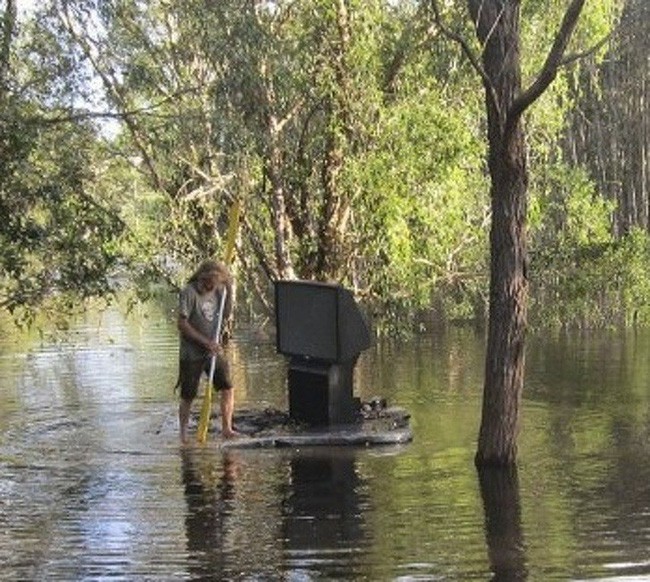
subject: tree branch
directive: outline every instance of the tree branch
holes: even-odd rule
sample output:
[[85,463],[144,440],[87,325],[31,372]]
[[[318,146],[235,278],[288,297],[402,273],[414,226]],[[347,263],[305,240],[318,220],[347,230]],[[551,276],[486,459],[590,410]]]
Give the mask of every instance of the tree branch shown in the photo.
[[560,66],[566,66],[572,64],[572,63],[592,55],[605,45],[613,37],[614,31],[613,30],[605,36],[599,41],[595,44],[587,49],[578,53],[573,53],[564,57],[560,62]]
[[[34,115],[22,117],[22,121],[29,124],[35,124],[54,125],[62,123],[71,123],[91,119],[112,119],[125,121],[128,118],[143,115],[165,119],[176,117],[170,114],[161,114],[155,113],[155,110],[178,97],[186,93],[194,92],[195,88],[189,88],[177,92],[158,102],[146,107],[122,111],[81,111],[71,112],[66,114],[62,113],[57,115]],[[0,119],[4,120],[8,119],[8,115],[0,115]]]
[[437,0],[430,0],[435,22],[443,34],[443,35],[460,45],[462,51],[465,55],[482,80],[488,97],[497,111],[497,113],[500,109],[499,103],[494,86],[479,59],[474,53],[465,38],[457,32],[452,30],[443,22]]
[[514,127],[525,110],[539,98],[554,80],[560,67],[562,66],[565,53],[584,6],[586,0],[572,0],[564,15],[558,32],[544,64],[535,81],[516,98],[507,114],[506,134]]
[[[77,43],[85,57],[101,80],[108,95],[122,108],[127,110],[127,100],[124,94],[123,89],[112,70],[104,70],[101,66],[98,55],[101,52],[95,44],[96,53],[92,52],[93,46],[89,36],[84,36],[84,33],[78,29],[79,24],[69,12],[69,6],[65,3],[61,8],[58,16],[65,29]],[[144,165],[147,169],[154,186],[158,191],[165,191],[164,180],[157,168],[151,144],[139,126],[136,119],[131,116],[123,116],[125,123],[133,138],[135,146],[142,157]]]

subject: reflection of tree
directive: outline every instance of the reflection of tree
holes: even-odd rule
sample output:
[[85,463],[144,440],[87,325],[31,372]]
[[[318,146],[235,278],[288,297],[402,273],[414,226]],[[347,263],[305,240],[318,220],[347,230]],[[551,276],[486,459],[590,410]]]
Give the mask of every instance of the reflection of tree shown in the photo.
[[289,568],[293,570],[314,570],[314,574],[327,579],[348,578],[358,570],[360,577],[363,572],[363,554],[361,550],[364,536],[363,513],[367,511],[367,502],[360,493],[362,483],[357,472],[354,450],[329,450],[308,454],[300,453],[291,458],[291,478],[283,506],[283,520],[284,538],[291,561]]
[[190,555],[190,564],[196,565],[194,575],[207,579],[225,579],[228,568],[225,550],[225,540],[229,532],[228,519],[232,512],[237,474],[237,464],[232,452],[224,452],[222,470],[220,476],[215,470],[213,458],[200,458],[199,451],[187,448],[182,450],[182,475],[188,509],[186,516],[187,549]]
[[493,574],[493,580],[502,582],[525,580],[527,576],[526,561],[521,520],[521,510],[517,466],[503,467],[479,467],[478,474],[485,515],[486,538],[490,563]]
[[536,520],[547,519],[550,524],[544,536],[544,553],[558,560],[575,553],[574,568],[580,566],[584,572],[603,573],[602,566],[591,555],[604,544],[610,544],[615,550],[620,568],[615,572],[620,576],[637,574],[648,569],[647,562],[648,501],[650,497],[650,467],[648,463],[650,424],[650,365],[647,356],[650,346],[648,334],[635,332],[629,334],[585,333],[564,336],[554,341],[540,341],[530,353],[535,383],[531,383],[528,398],[543,405],[533,408],[537,416],[527,422],[528,448],[548,451],[544,459],[554,459],[536,480],[536,489],[541,492],[531,510]]

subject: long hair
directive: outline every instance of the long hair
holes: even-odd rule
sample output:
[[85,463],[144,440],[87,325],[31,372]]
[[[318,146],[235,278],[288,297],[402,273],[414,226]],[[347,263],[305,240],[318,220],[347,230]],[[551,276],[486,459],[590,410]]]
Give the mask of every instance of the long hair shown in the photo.
[[218,275],[224,282],[227,287],[230,288],[232,284],[232,280],[231,275],[226,265],[222,262],[209,259],[202,262],[197,269],[191,276],[188,281],[188,283],[195,283],[200,279],[207,276]]

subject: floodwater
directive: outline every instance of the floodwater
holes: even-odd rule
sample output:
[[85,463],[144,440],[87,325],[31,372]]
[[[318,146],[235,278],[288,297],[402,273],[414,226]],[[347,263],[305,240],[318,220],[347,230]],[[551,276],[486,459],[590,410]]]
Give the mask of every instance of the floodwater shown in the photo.
[[[77,323],[68,335],[55,340],[5,333],[0,342],[0,580],[397,580],[650,580],[650,333],[606,333],[530,338],[518,471],[476,473],[473,463],[480,412],[484,344],[482,337],[463,329],[395,345],[374,347],[363,354],[356,369],[356,392],[363,400],[378,395],[412,413],[413,443],[397,446],[223,451],[212,434],[206,445],[181,448],[177,441],[175,383],[177,348],[175,328],[169,314],[153,306],[126,319],[116,309]],[[285,363],[270,341],[240,332],[230,346],[239,408],[286,408]]]

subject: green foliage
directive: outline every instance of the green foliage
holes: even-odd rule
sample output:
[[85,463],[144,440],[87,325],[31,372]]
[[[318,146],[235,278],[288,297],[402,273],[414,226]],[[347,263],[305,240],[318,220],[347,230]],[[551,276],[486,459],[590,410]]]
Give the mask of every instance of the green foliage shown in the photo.
[[[350,164],[348,179],[360,192],[356,209],[364,219],[363,228],[358,234],[363,288],[368,288],[391,318],[401,313],[408,318],[414,311],[428,307],[436,295],[450,299],[445,311],[459,302],[468,306],[484,271],[485,227],[487,211],[486,186],[483,176],[475,170],[483,156],[483,146],[476,136],[476,130],[463,108],[452,109],[436,89],[420,90],[416,98],[406,97],[384,114],[377,127],[377,140],[372,151]],[[452,290],[461,295],[453,297]]]
[[[645,284],[637,277],[633,282],[629,275],[635,268],[630,264],[630,273],[625,274],[626,263],[616,263],[630,253],[630,243],[638,250],[631,254],[639,259],[645,255],[636,236],[620,242],[613,237],[612,219],[617,203],[605,199],[595,188],[594,183],[582,167],[568,165],[562,150],[568,120],[576,105],[575,83],[582,71],[581,62],[576,62],[573,66],[561,68],[556,79],[531,110],[527,118],[527,131],[530,147],[530,195],[529,218],[531,261],[531,301],[529,316],[533,326],[542,327],[599,326],[634,319],[634,307],[618,297],[632,293],[635,297]],[[524,70],[524,84],[530,83],[545,60],[550,44],[566,6],[564,2],[530,2],[522,6],[523,45],[525,49]],[[590,50],[604,40],[619,16],[623,2],[613,1],[587,4],[568,52],[572,54]],[[597,55],[602,58],[604,51],[602,47]]]
[[0,209],[3,219],[0,229],[0,306],[14,315],[17,321],[30,323],[37,309],[45,307],[69,313],[90,297],[109,296],[115,287],[112,273],[119,260],[117,242],[122,231],[122,224],[106,200],[96,197],[94,188],[97,173],[96,134],[90,123],[71,117],[69,105],[83,76],[76,66],[75,54],[67,52],[57,36],[28,23],[23,28],[16,26],[6,38],[8,50],[4,55],[3,71],[6,75],[0,93],[2,112],[0,119]]
[[[278,247],[284,246],[296,277],[334,279],[354,288],[370,307],[378,326],[413,328],[414,315],[433,310],[445,320],[482,318],[488,279],[489,190],[485,171],[484,110],[480,80],[459,49],[433,26],[424,5],[413,2],[356,1],[339,4],[324,0],[267,3],[109,0],[49,1],[17,38],[12,63],[12,88],[0,123],[0,204],[7,219],[0,234],[3,306],[15,310],[58,295],[63,305],[74,306],[78,298],[110,295],[118,285],[132,284],[139,299],[150,297],[161,284],[177,287],[201,258],[220,255],[230,204],[237,198],[244,201],[244,218],[238,242],[238,269],[243,291],[268,296],[269,280],[280,273]],[[646,243],[638,232],[619,242],[611,236],[611,204],[605,202],[579,167],[568,167],[561,153],[561,140],[573,102],[576,68],[564,70],[526,117],[530,165],[531,320],[537,325],[605,323],[622,318],[644,320]],[[530,83],[541,65],[566,3],[555,0],[522,3],[524,84]],[[590,3],[572,49],[578,51],[597,43],[616,17],[618,2]],[[115,138],[103,136],[77,116],[92,100],[117,115]],[[440,3],[448,26],[471,40],[465,1]],[[606,281],[616,282],[616,291],[599,292]],[[67,123],[44,123],[45,118],[67,117]]]
[[650,296],[650,280],[648,276],[648,266],[650,262],[650,241],[647,233],[636,229],[621,239],[605,244],[592,244],[557,250],[553,257],[535,258],[533,269],[536,278],[543,278],[543,283],[537,293],[533,293],[535,319],[532,323],[540,327],[585,328],[648,324],[650,312],[647,307]]
[[2,306],[12,312],[19,308],[34,308],[53,295],[73,293],[80,299],[110,293],[113,288],[110,276],[118,260],[116,241],[123,228],[115,215],[95,200],[92,191],[92,157],[93,133],[85,128],[55,124],[46,127],[15,121],[11,124],[1,124],[2,140],[15,146],[0,157],[0,206],[5,219],[0,230],[0,295]]
[[[486,215],[485,184],[481,170],[483,153],[476,113],[480,105],[474,85],[456,71],[454,81],[439,82],[430,72],[454,52],[442,49],[434,56],[416,51],[427,26],[409,21],[414,15],[407,5],[388,10],[381,2],[350,4],[347,19],[329,2],[315,1],[289,5],[278,3],[273,10],[237,11],[231,2],[211,7],[195,2],[171,10],[153,3],[105,13],[106,40],[98,45],[104,57],[113,60],[111,68],[128,71],[118,89],[128,103],[154,102],[157,94],[168,94],[185,85],[191,90],[156,108],[156,115],[137,115],[137,128],[129,127],[119,142],[138,161],[133,169],[119,162],[110,164],[117,196],[125,201],[122,218],[132,231],[129,246],[136,272],[146,276],[172,265],[171,279],[199,257],[218,253],[225,212],[233,196],[244,198],[247,228],[240,248],[259,261],[274,254],[274,189],[282,189],[290,232],[290,252],[298,277],[326,279],[334,277],[357,288],[383,314],[410,313],[426,307],[434,294],[444,298],[450,288],[456,293],[449,306],[468,305],[483,281]],[[242,275],[258,286],[259,270],[254,263]],[[146,30],[161,30],[161,36],[147,37]],[[170,70],[160,66],[160,61],[174,63]],[[271,118],[283,128],[276,131]]]
[[[542,66],[550,49],[553,39],[559,28],[561,19],[567,8],[567,2],[563,0],[536,0],[522,3],[521,14],[523,67],[525,83],[529,82]],[[568,52],[570,56],[587,52],[598,46],[608,35],[617,22],[624,4],[624,0],[602,0],[598,2],[586,2],[580,16],[576,30],[572,37]],[[604,49],[601,45],[599,55],[604,57]]]
[[647,232],[637,229],[617,240],[611,233],[611,218],[615,209],[613,204],[598,196],[592,183],[582,170],[556,168],[548,183],[549,191],[538,197],[531,207],[531,299],[531,324],[540,327],[598,327],[648,322],[649,311],[646,307],[650,298],[650,238]]

